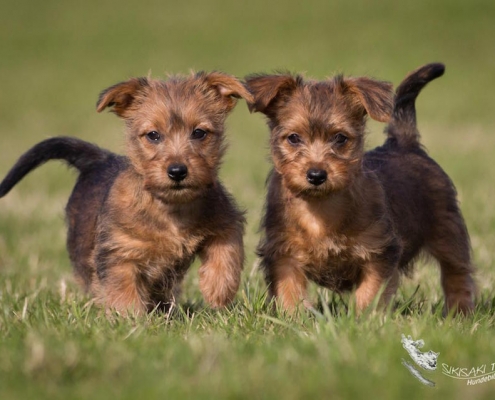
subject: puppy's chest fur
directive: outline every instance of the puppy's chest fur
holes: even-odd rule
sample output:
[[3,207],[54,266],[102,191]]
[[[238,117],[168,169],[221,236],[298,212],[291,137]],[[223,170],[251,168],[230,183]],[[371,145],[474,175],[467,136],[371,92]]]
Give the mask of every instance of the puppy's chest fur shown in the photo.
[[116,183],[109,197],[107,207],[109,212],[103,214],[98,223],[97,253],[108,255],[106,260],[98,260],[97,265],[109,260],[113,264],[120,259],[130,261],[147,275],[158,277],[168,270],[182,270],[188,267],[208,235],[208,231],[202,226],[198,216],[199,212],[194,205],[168,206],[153,198],[146,192],[136,192],[131,185],[119,184],[126,181],[122,179]]
[[141,219],[138,215],[133,218],[122,217],[112,223],[115,227],[110,234],[111,238],[110,240],[117,251],[127,253],[127,259],[135,260],[138,265],[147,266],[157,265],[163,268],[176,264],[182,260],[187,259],[196,253],[201,244],[205,238],[205,234],[199,230],[189,227],[187,229],[180,223],[171,219],[167,221],[160,221],[155,220],[153,226],[149,225],[146,217]]
[[302,264],[308,278],[323,286],[336,290],[349,290],[359,281],[364,264],[370,261],[378,254],[382,252],[386,244],[383,240],[385,227],[382,221],[375,221],[364,227],[353,226],[345,221],[345,207],[341,204],[323,204],[315,208],[302,201],[294,204],[287,210],[290,215],[286,228],[286,239],[290,244],[292,255]]

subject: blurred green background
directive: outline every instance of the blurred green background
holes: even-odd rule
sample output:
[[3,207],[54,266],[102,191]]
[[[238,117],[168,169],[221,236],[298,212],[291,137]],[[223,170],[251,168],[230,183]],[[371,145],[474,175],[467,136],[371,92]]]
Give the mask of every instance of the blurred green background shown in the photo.
[[[494,0],[338,1],[191,1],[53,1],[0,0],[0,176],[4,175],[21,153],[40,140],[57,135],[72,135],[118,152],[123,150],[123,123],[110,113],[96,114],[95,105],[100,90],[130,77],[151,75],[158,78],[191,70],[221,70],[240,77],[254,72],[288,70],[319,79],[338,73],[371,76],[398,84],[406,73],[427,62],[438,61],[446,63],[446,75],[426,88],[418,99],[418,118],[424,144],[455,182],[471,237],[481,293],[489,300],[493,298],[495,258],[495,164],[492,159],[495,148],[495,4]],[[22,307],[23,296],[41,290],[56,294],[67,279],[71,290],[70,267],[66,252],[63,210],[75,179],[73,174],[54,161],[35,171],[0,202],[0,300],[4,305],[4,318],[0,323],[3,340],[13,339],[7,326],[14,323],[11,308]],[[258,225],[264,199],[264,181],[268,169],[268,132],[261,114],[250,115],[244,102],[240,102],[228,120],[227,133],[230,145],[221,174],[224,182],[248,213],[246,281],[262,289],[253,251],[258,240]],[[420,268],[414,280],[405,283],[411,292],[419,282],[427,298],[433,302],[441,300],[436,269]],[[0,366],[7,375],[17,373],[21,388],[24,377],[21,366],[26,348],[21,340]],[[381,143],[384,125],[372,122],[369,126],[369,147]],[[185,292],[188,301],[199,300],[196,276],[191,274]],[[487,350],[488,341],[479,340],[471,349],[473,363]],[[486,385],[471,392],[483,397],[487,389]],[[348,394],[363,395],[367,390],[355,392],[350,381]],[[361,371],[351,363],[348,374]],[[288,389],[287,394],[297,397],[300,392]],[[19,330],[27,337],[28,327]],[[492,327],[484,332],[494,335]]]

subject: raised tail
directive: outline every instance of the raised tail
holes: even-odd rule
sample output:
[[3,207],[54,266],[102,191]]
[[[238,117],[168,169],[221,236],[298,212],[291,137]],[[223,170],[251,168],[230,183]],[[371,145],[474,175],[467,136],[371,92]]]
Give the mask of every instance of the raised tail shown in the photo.
[[396,90],[394,105],[391,121],[386,130],[389,139],[393,141],[400,147],[419,146],[420,135],[416,123],[416,116],[415,101],[418,95],[425,86],[431,81],[443,75],[446,67],[440,63],[431,63],[423,66],[410,73],[401,83]]
[[0,197],[4,196],[26,175],[32,170],[50,160],[55,159],[64,160],[71,166],[75,167],[81,172],[88,170],[96,163],[104,161],[111,153],[94,145],[76,138],[64,137],[55,137],[43,141],[37,144],[22,155],[0,184]]

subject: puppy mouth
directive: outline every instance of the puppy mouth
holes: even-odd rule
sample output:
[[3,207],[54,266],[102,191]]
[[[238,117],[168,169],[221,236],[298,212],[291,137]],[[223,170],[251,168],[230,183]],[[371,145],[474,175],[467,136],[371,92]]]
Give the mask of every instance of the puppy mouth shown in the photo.
[[172,193],[177,194],[186,192],[190,191],[194,191],[198,189],[198,187],[193,185],[182,183],[177,182],[177,183],[161,185],[146,185],[146,189],[156,194],[162,195],[166,193]]
[[198,189],[198,184],[189,180],[185,179],[187,180],[178,181],[174,181],[170,180],[164,185],[164,189],[180,192],[181,191],[190,190],[194,190]]
[[171,185],[166,189],[173,195],[180,196],[189,196],[195,193],[199,193],[203,191],[203,188],[200,186],[188,184],[178,183]]
[[331,191],[327,185],[323,185],[321,186],[317,186],[319,187],[313,186],[304,188],[298,191],[298,195],[301,197],[320,198],[325,197],[329,195]]
[[192,189],[192,187],[191,186],[178,183],[170,187],[170,189],[176,192],[184,191],[185,190]]
[[180,184],[169,185],[171,186],[162,187],[158,190],[153,191],[153,196],[160,200],[164,203],[169,204],[180,204],[187,203],[191,201],[200,196],[201,192],[198,187],[190,185]]
[[322,188],[306,188],[308,189],[303,189],[300,193],[301,195],[306,196],[317,197],[321,197],[327,194],[327,192],[326,191],[321,189]]

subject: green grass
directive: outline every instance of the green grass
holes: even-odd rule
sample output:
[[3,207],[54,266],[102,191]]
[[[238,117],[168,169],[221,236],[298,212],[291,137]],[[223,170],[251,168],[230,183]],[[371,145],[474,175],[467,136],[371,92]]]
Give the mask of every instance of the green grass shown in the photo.
[[[495,87],[493,39],[495,35],[495,3],[491,1],[332,1],[288,1],[283,4],[254,0],[244,5],[236,1],[142,2],[110,1],[62,2],[50,0],[42,2],[1,2],[0,13],[0,175],[4,174],[26,148],[49,136],[64,134],[78,137],[121,152],[123,123],[110,114],[97,115],[95,105],[99,91],[115,83],[136,76],[218,69],[240,76],[253,72],[287,69],[320,79],[338,72],[369,75],[398,83],[407,72],[428,61],[446,62],[447,74],[427,87],[418,100],[419,122],[425,145],[454,180],[471,237],[481,298],[475,315],[465,319],[441,318],[442,301],[437,268],[431,263],[420,263],[413,278],[403,282],[393,311],[356,317],[352,310],[352,296],[341,298],[312,286],[312,297],[321,304],[317,311],[292,317],[273,312],[264,302],[265,290],[254,254],[264,194],[264,180],[269,167],[267,130],[261,115],[250,115],[242,101],[228,120],[229,148],[222,171],[222,179],[248,213],[246,241],[247,259],[241,288],[234,304],[227,310],[213,311],[204,306],[198,289],[197,266],[188,275],[181,304],[168,318],[160,314],[128,319],[107,316],[92,305],[73,281],[65,246],[64,207],[74,182],[74,175],[55,162],[32,173],[0,202],[0,399],[155,398],[261,398],[492,399],[495,381],[472,386],[441,374],[441,370],[423,375],[437,383],[434,389],[421,385],[400,363],[408,357],[400,342],[401,333],[426,340],[425,348],[440,352],[439,363],[469,368],[495,363],[494,333],[495,241],[495,186],[493,94]],[[382,142],[383,124],[370,123],[369,147]]]

